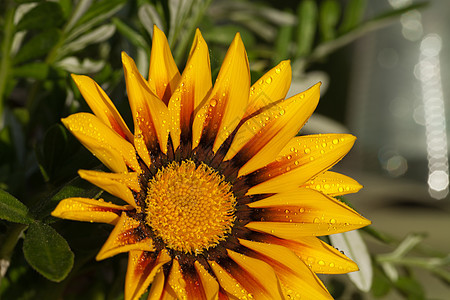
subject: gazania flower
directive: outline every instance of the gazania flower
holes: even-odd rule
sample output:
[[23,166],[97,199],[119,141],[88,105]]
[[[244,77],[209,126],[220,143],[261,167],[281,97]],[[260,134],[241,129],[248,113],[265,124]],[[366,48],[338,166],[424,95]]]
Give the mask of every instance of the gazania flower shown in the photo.
[[359,191],[361,187],[356,181],[328,170],[349,151],[356,139],[351,135],[339,134],[295,136],[317,106],[320,83],[298,95],[285,99],[290,83],[291,72],[289,61],[283,61],[250,86],[249,66],[245,49],[238,33],[227,53],[214,85],[212,85],[208,47],[197,29],[185,70],[180,75],[163,33],[155,26],[148,81],[139,73],[133,60],[124,53],[122,57],[128,95],[134,122],[134,135],[129,129],[105,92],[92,79],[74,74],[73,79],[94,113],[77,113],[62,120],[64,124],[112,173],[80,169],[80,176],[124,201],[124,206],[97,199],[71,198],[61,201],[51,215],[66,219],[113,224],[114,228],[96,258],[100,260],[128,251],[129,260],[125,283],[125,299],[139,299],[150,285],[149,299],[281,299],[285,298],[326,299],[332,298],[315,273],[344,273],[358,270],[356,264],[316,237],[352,230],[368,225],[369,221],[332,196]]

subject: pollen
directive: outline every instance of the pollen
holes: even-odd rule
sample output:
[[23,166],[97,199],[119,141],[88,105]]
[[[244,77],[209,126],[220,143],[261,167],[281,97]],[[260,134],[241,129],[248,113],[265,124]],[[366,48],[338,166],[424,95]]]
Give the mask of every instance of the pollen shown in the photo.
[[236,200],[231,190],[231,184],[225,181],[222,176],[213,169],[202,163],[197,166],[191,159],[180,163],[174,162],[159,170],[155,176],[149,181],[146,202],[146,222],[157,236],[161,238],[167,247],[175,250],[197,255],[208,249],[217,245],[226,238],[231,231],[235,218],[235,208]]

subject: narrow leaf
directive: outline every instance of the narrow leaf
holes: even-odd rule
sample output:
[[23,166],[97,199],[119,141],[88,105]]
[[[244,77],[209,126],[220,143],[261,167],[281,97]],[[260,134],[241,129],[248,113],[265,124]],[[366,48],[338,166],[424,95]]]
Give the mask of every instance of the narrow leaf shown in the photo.
[[32,63],[27,64],[17,67],[16,66],[13,70],[13,74],[15,77],[26,78],[32,78],[40,80],[42,80],[46,79],[49,73],[49,65],[43,62],[34,62]]
[[348,3],[344,12],[343,20],[339,28],[339,33],[344,33],[349,31],[354,28],[359,24],[361,23],[362,18],[364,14],[367,3],[367,0],[350,0]]
[[56,282],[62,281],[68,274],[72,268],[74,260],[74,255],[65,239],[60,235],[49,225],[37,221],[30,224],[23,245],[23,250],[26,260],[33,268],[49,280]]
[[349,273],[348,275],[351,281],[362,291],[366,292],[370,290],[372,283],[373,273],[371,260],[367,248],[358,231],[356,230],[338,234],[329,235],[332,245],[341,251],[347,256],[354,261],[355,261],[360,269],[359,271]]
[[40,33],[36,35],[27,42],[19,51],[16,55],[14,59],[14,63],[16,64],[36,58],[40,57],[48,53],[53,46],[58,42],[60,35],[60,31],[54,28],[53,28]]
[[326,41],[334,39],[336,35],[336,26],[339,20],[341,12],[341,8],[339,2],[335,0],[326,0],[321,3],[319,14],[319,20],[320,30],[321,36],[323,41]]
[[299,57],[308,55],[311,51],[314,40],[317,25],[317,5],[315,1],[311,0],[304,0],[299,4],[297,12],[298,21],[297,32],[297,41],[296,39],[297,47],[296,56]]
[[23,16],[17,25],[16,29],[19,31],[33,29],[33,30],[51,28],[60,26],[64,20],[62,10],[60,6],[57,2],[42,2],[27,13]]
[[28,214],[28,208],[24,204],[14,197],[5,191],[0,189],[0,219],[3,219],[12,222],[24,224],[30,224],[33,220]]

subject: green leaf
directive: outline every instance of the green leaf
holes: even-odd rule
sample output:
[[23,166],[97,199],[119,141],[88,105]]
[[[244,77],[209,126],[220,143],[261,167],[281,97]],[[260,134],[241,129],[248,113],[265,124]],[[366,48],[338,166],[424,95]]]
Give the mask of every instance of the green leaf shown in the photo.
[[14,63],[16,64],[36,58],[40,57],[48,53],[53,46],[57,43],[60,37],[60,31],[54,28],[53,28],[40,33],[40,34],[36,35],[27,42],[19,51],[16,55],[14,59]]
[[279,28],[278,34],[277,36],[275,45],[276,45],[275,51],[275,55],[274,55],[272,60],[274,64],[278,64],[281,60],[286,59],[289,57],[289,50],[291,43],[292,38],[293,26],[291,25],[284,25]]
[[308,55],[311,51],[314,40],[317,24],[317,14],[318,9],[315,1],[311,0],[304,0],[299,4],[297,12],[298,21],[297,32],[297,41],[296,39],[297,47],[296,56],[299,57]]
[[377,264],[374,264],[374,273],[373,282],[372,286],[371,291],[374,296],[378,298],[385,296],[390,290],[392,286],[392,283],[380,268]]
[[73,28],[70,32],[67,38],[67,41],[71,41],[73,40],[87,31],[92,29],[99,24],[104,21],[110,18],[118,11],[122,8],[126,1],[124,0],[106,0],[97,2],[91,6],[85,14],[78,20]]
[[32,223],[31,223],[27,231],[23,246],[24,255],[28,263],[37,271],[51,281],[60,282],[66,277],[72,268],[74,260],[74,255],[65,239],[60,235],[49,225],[37,221]]
[[356,27],[359,23],[360,24],[366,8],[367,0],[350,0],[348,3],[344,12],[343,20],[339,28],[339,33],[344,33],[349,31]]
[[28,213],[28,208],[24,204],[14,197],[5,191],[0,189],[0,219],[3,219],[12,222],[24,224],[30,224],[33,220]]
[[395,284],[396,288],[410,300],[421,300],[425,299],[425,295],[423,289],[421,285],[418,281],[411,277],[401,276],[403,277],[399,277],[399,278]]
[[339,2],[335,0],[326,0],[321,3],[319,14],[319,20],[320,30],[321,36],[323,41],[326,41],[334,39],[336,35],[336,26],[339,20],[341,13],[341,8]]
[[135,46],[139,48],[146,49],[150,48],[148,47],[147,43],[143,37],[132,28],[127,25],[119,19],[117,18],[113,18],[112,21],[114,25],[116,25],[118,31],[124,36]]
[[27,64],[17,67],[16,66],[13,70],[13,74],[15,77],[26,78],[32,78],[40,80],[43,80],[47,78],[49,73],[49,65],[43,62],[34,62],[32,63]]
[[22,17],[18,24],[16,28],[18,31],[23,30],[31,30],[42,29],[58,27],[63,23],[64,19],[62,10],[60,6],[57,2],[46,2],[41,3],[32,9]]

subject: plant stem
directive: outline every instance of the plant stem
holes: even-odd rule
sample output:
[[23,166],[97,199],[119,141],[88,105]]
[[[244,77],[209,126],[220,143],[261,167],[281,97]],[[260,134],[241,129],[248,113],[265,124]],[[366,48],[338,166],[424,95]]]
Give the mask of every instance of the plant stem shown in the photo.
[[1,46],[0,76],[0,130],[3,126],[4,118],[4,108],[6,97],[6,85],[8,77],[8,73],[10,68],[10,53],[13,35],[14,33],[14,17],[15,9],[10,6],[10,1],[7,1],[5,8],[5,14],[4,37]]

